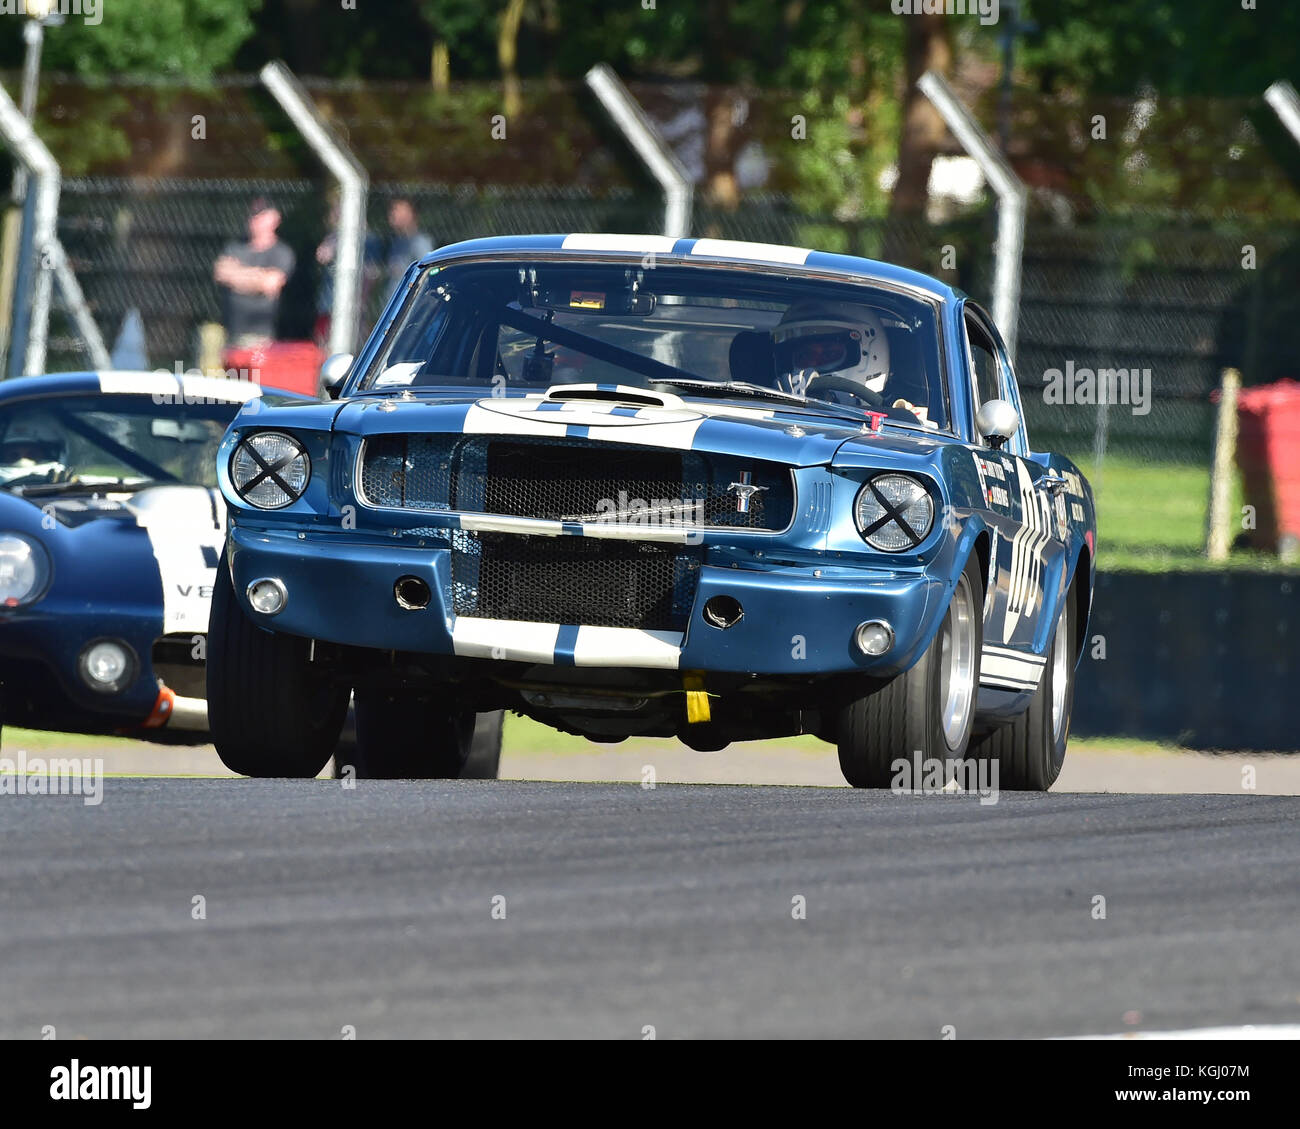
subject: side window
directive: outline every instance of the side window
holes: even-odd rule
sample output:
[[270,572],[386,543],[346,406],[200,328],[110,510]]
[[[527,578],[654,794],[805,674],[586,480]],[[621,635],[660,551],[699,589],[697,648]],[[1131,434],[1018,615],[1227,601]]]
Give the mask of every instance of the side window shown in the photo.
[[969,318],[966,318],[966,325],[971,354],[972,372],[976,397],[976,409],[988,400],[1000,398],[999,366],[991,344],[981,327]]
[[974,318],[967,316],[965,323],[970,349],[976,412],[987,400],[1000,398],[1009,401],[1021,415],[1021,427],[1007,444],[1006,450],[1013,454],[1028,455],[1028,449],[1020,398],[1013,377],[999,359],[1000,353],[986,330]]

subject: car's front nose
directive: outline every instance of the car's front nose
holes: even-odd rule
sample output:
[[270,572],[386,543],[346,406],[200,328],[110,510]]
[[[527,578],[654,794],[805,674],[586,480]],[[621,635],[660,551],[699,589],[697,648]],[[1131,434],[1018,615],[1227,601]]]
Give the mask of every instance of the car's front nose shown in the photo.
[[[893,554],[871,549],[853,522],[854,503],[872,471],[786,461],[787,456],[830,458],[842,438],[814,449],[801,428],[750,420],[702,419],[689,444],[635,415],[607,428],[532,420],[505,431],[507,416],[484,409],[480,420],[465,403],[410,403],[344,408],[330,431],[288,420],[284,429],[311,457],[310,481],[298,501],[261,511],[240,496],[226,470],[253,427],[232,430],[223,446],[223,487],[232,506],[228,550],[234,591],[246,613],[268,629],[372,649],[570,665],[801,674],[863,670],[886,675],[905,669],[929,641],[944,602],[941,564],[955,549],[936,523],[914,552]],[[896,467],[904,456],[897,443],[874,439],[883,467]],[[933,513],[943,506],[938,484],[929,478]],[[274,428],[279,417],[268,411],[256,424]]]

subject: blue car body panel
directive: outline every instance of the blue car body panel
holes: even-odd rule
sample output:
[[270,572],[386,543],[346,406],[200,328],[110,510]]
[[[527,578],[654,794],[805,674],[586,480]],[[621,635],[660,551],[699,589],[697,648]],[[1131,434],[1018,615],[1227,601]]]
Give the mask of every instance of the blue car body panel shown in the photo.
[[[1074,465],[1059,455],[990,448],[976,434],[966,319],[982,319],[1008,375],[1012,369],[991,322],[958,291],[924,275],[864,259],[799,249],[653,237],[545,235],[474,240],[445,247],[412,266],[358,357],[338,402],[300,407],[250,403],[234,421],[219,454],[219,480],[232,514],[227,548],[234,588],[246,614],[269,628],[335,643],[383,650],[548,664],[803,676],[862,673],[886,679],[910,668],[936,636],[958,578],[974,556],[987,580],[980,707],[987,716],[1023,709],[1041,677],[1061,602],[1078,572],[1082,613],[1091,606],[1096,519],[1090,489]],[[730,267],[907,290],[937,307],[952,429],[872,428],[851,414],[763,402],[761,412],[703,403],[683,392],[685,408],[624,407],[619,422],[536,396],[487,400],[481,392],[359,391],[358,384],[423,270],[474,261],[571,261],[643,264],[647,254],[673,266]],[[759,459],[793,468],[796,500],[794,522],[784,532],[704,527],[693,534],[702,561],[685,629],[676,633],[501,621],[496,627],[455,615],[450,564],[458,534],[485,530],[587,538],[611,535],[589,524],[494,518],[464,512],[386,508],[368,504],[356,480],[363,443],[386,434],[490,435],[498,433],[639,444]],[[925,540],[905,555],[876,551],[866,544],[852,517],[855,496],[871,474],[893,470],[914,476],[929,487],[939,515]],[[230,480],[230,459],[246,435],[266,428],[290,433],[307,447],[313,474],[304,496],[282,509],[264,512],[243,502]],[[262,577],[279,577],[288,592],[287,606],[274,617],[259,615],[246,602],[247,585]],[[889,621],[897,642],[885,655],[870,658],[853,646],[853,629],[870,618]],[[699,611],[716,593],[740,599],[745,617],[725,631],[704,621]],[[433,594],[428,607],[416,613],[400,608],[392,596],[398,576],[420,576]],[[1042,478],[1055,474],[1065,480],[1046,490]],[[1005,395],[1020,407],[1013,379]]]
[[[6,723],[73,731],[102,732],[167,721],[153,714],[160,701],[160,682],[152,660],[154,644],[167,634],[187,638],[207,631],[206,609],[225,533],[224,506],[216,490],[195,486],[161,487],[173,492],[167,518],[151,525],[138,506],[102,498],[19,495],[0,489],[0,533],[16,533],[41,546],[50,561],[50,581],[39,599],[19,607],[0,607],[0,674]],[[261,390],[232,381],[175,377],[160,373],[74,373],[0,381],[0,410],[19,404],[102,397],[106,412],[127,400],[143,398],[150,405],[202,401],[216,413],[233,419],[238,405]],[[103,638],[125,643],[136,661],[134,678],[111,694],[91,689],[78,672],[78,660],[87,646]],[[185,518],[177,529],[171,514]]]

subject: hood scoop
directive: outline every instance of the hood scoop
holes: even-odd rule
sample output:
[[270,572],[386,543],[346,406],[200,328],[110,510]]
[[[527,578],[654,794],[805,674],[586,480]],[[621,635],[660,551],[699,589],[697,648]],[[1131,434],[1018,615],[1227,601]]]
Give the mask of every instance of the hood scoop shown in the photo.
[[611,403],[628,406],[643,407],[684,408],[684,403],[679,396],[630,386],[598,384],[573,384],[552,386],[543,398],[544,402],[562,403],[583,402]]

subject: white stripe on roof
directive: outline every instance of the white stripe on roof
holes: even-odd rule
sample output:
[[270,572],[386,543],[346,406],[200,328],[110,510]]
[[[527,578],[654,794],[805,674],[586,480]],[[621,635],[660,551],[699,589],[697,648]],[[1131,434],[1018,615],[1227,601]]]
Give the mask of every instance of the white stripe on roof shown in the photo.
[[699,238],[691,249],[691,254],[711,257],[745,259],[778,262],[800,265],[804,264],[811,253],[812,249],[769,244],[765,243],[705,238]]

